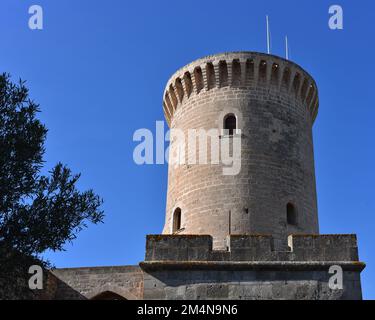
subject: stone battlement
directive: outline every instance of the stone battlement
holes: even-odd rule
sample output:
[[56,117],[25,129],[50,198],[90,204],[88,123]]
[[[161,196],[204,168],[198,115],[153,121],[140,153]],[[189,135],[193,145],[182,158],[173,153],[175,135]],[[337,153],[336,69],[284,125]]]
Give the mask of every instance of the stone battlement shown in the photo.
[[[146,260],[140,263],[140,267],[144,272],[144,299],[310,299],[361,299],[360,273],[366,265],[358,260],[357,240],[355,235],[293,235],[289,237],[289,251],[276,251],[273,245],[274,237],[265,235],[232,235],[227,238],[227,250],[213,250],[213,240],[211,236],[203,235],[147,235]],[[341,266],[343,273],[343,290],[332,290],[329,285],[329,280],[332,275],[329,271],[331,266]]]
[[227,87],[248,89],[257,88],[265,88],[271,92],[286,95],[292,97],[307,107],[314,121],[317,115],[319,102],[317,86],[313,78],[302,68],[298,65],[290,61],[277,56],[254,52],[230,52],[205,57],[197,60],[180,69],[171,77],[166,86],[163,97],[163,107],[166,120],[170,124],[175,111],[179,106],[195,95],[202,95],[203,92]]
[[208,235],[147,235],[146,256],[145,261],[182,261],[186,262],[203,261],[226,261],[230,262],[243,261],[288,261],[292,262],[305,261],[317,261],[322,262],[327,261],[358,262],[358,249],[356,235],[290,235],[288,241],[289,247],[289,251],[274,251],[273,240],[272,236],[262,235],[230,235],[227,239],[227,250],[213,250],[212,243],[212,237]]

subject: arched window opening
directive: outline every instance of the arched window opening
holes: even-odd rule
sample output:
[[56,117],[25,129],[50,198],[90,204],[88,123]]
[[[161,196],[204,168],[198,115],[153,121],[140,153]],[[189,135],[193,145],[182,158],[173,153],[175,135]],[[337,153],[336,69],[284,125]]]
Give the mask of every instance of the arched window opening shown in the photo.
[[272,66],[271,81],[272,84],[277,85],[279,81],[279,70],[280,68],[278,64],[276,63],[275,62]]
[[185,86],[187,94],[187,95],[189,98],[191,94],[193,89],[192,90],[193,86],[191,76],[192,75],[188,72],[185,72],[184,77]]
[[181,229],[181,210],[180,208],[176,208],[173,215],[173,228],[172,232],[175,233]]
[[240,86],[241,84],[241,65],[239,60],[238,59],[234,59],[232,62],[232,85],[235,86]]
[[184,92],[182,82],[180,78],[177,78],[175,82],[176,92],[178,96],[180,102],[182,102],[184,96]]
[[223,87],[228,85],[228,71],[226,61],[220,61],[219,64],[219,81],[220,87]]
[[288,225],[297,225],[297,214],[295,206],[292,203],[288,203],[287,206],[287,221]]
[[172,84],[171,84],[169,88],[169,93],[170,99],[175,110],[177,107],[178,101],[173,87]]
[[290,80],[291,76],[291,71],[287,68],[286,67],[283,74],[282,83],[282,87],[286,89],[290,88],[289,87]]
[[249,82],[254,79],[254,62],[255,61],[247,59],[249,60],[246,60],[246,80]]
[[215,87],[216,86],[216,82],[215,73],[214,67],[212,63],[207,63],[206,68],[207,83],[207,87],[209,90]]
[[224,129],[227,130],[229,135],[233,135],[234,134],[236,129],[237,129],[237,120],[235,115],[233,114],[229,114],[224,117]]
[[301,77],[299,73],[298,72],[295,76],[294,80],[293,81],[293,88],[295,95],[295,97],[297,97],[299,92],[300,86],[300,79]]
[[304,101],[306,97],[308,86],[308,82],[306,78],[303,82],[301,89],[301,100]]
[[203,78],[202,71],[200,67],[196,67],[194,70],[194,75],[196,87],[196,93],[198,93],[202,90],[204,86],[203,82]]
[[266,80],[267,69],[267,65],[266,61],[262,60],[260,63],[259,68],[259,81],[261,82],[265,82]]

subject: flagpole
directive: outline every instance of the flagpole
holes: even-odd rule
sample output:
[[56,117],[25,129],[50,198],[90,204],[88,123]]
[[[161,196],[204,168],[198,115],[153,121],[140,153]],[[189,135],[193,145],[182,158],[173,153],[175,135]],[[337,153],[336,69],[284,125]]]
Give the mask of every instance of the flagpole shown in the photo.
[[269,27],[269,19],[267,14],[266,16],[266,20],[267,36],[267,53],[270,54],[270,42]]
[[288,42],[288,38],[289,37],[285,36],[285,44],[286,56],[286,60],[289,60],[289,55]]

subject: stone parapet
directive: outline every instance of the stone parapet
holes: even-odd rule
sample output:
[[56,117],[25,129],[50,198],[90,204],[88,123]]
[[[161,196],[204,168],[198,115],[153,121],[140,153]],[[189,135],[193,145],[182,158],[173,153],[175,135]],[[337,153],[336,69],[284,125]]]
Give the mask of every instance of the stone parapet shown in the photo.
[[347,234],[349,235],[293,235],[289,236],[289,250],[285,251],[275,251],[273,244],[273,237],[265,235],[230,235],[227,239],[227,250],[213,250],[212,243],[212,237],[207,235],[147,235],[146,254],[145,261],[258,261],[354,261],[358,261],[358,253],[357,240],[355,235]]

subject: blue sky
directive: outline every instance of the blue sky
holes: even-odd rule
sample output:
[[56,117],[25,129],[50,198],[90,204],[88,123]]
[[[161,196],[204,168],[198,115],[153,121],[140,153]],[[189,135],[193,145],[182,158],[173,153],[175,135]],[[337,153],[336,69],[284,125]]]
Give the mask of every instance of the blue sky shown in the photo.
[[[167,179],[167,165],[138,166],[133,162],[132,153],[136,144],[132,140],[133,131],[140,128],[148,128],[155,132],[155,120],[163,120],[161,101],[165,83],[175,70],[196,58],[219,52],[245,50],[265,52],[265,14],[270,15],[272,38],[272,53],[283,56],[283,36],[288,35],[291,47],[291,58],[312,74],[318,84],[320,95],[320,112],[314,127],[314,137],[319,215],[321,233],[357,233],[359,242],[360,258],[368,264],[362,275],[364,298],[375,298],[375,270],[374,233],[375,219],[374,189],[375,173],[373,79],[375,72],[375,44],[373,40],[375,25],[375,4],[371,0],[356,2],[348,0],[326,1],[269,0],[259,1],[154,1],[32,0],[0,0],[0,71],[10,72],[14,79],[26,79],[32,96],[42,106],[40,117],[49,129],[45,161],[48,169],[60,160],[82,176],[79,186],[83,189],[92,188],[104,198],[105,223],[85,229],[72,244],[67,244],[65,252],[45,254],[58,267],[136,264],[144,258],[145,234],[161,233],[164,221]],[[33,4],[41,5],[44,10],[44,30],[34,32],[28,28],[28,8]],[[342,5],[344,12],[344,30],[334,31],[328,28],[328,7],[333,4]]]

